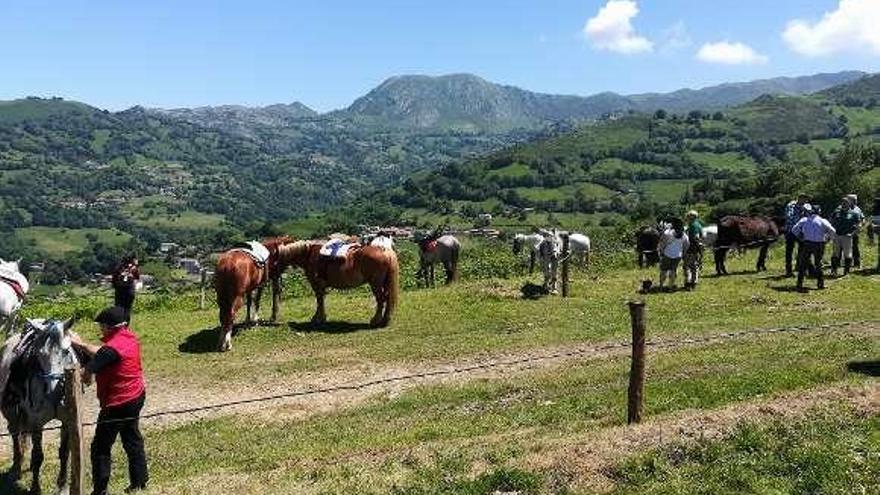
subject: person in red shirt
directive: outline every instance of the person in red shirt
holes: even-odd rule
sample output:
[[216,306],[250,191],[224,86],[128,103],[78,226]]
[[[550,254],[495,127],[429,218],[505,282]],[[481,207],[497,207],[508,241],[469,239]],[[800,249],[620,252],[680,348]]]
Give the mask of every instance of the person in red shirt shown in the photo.
[[140,354],[140,345],[137,337],[128,327],[126,308],[115,306],[104,310],[93,320],[100,325],[102,346],[86,343],[76,334],[70,335],[73,346],[90,358],[84,369],[84,383],[90,383],[92,374],[95,378],[100,409],[95,435],[91,445],[91,457],[94,488],[92,495],[103,495],[107,493],[111,470],[111,450],[118,434],[121,438],[123,447],[128,459],[130,484],[125,493],[145,488],[148,480],[148,475],[143,436],[139,430],[139,417],[145,401],[146,393]]

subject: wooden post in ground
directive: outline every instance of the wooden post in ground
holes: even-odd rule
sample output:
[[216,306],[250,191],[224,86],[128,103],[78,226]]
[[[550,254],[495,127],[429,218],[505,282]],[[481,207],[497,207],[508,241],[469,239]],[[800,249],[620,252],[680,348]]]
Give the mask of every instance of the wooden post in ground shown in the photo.
[[69,459],[70,473],[70,495],[85,495],[86,491],[83,466],[86,457],[83,433],[83,419],[82,386],[79,369],[67,369],[65,373],[65,396],[68,418],[67,432],[70,455]]
[[200,292],[199,309],[204,311],[205,307],[206,288],[207,282],[207,270],[203,268],[200,271]]
[[629,387],[628,392],[628,403],[627,420],[628,424],[641,422],[644,402],[645,358],[645,336],[646,330],[645,311],[646,307],[644,302],[629,302],[632,331],[632,356]]
[[564,233],[562,236],[563,245],[562,250],[563,261],[562,262],[562,297],[568,297],[569,293],[569,270],[570,248],[570,241],[568,233]]

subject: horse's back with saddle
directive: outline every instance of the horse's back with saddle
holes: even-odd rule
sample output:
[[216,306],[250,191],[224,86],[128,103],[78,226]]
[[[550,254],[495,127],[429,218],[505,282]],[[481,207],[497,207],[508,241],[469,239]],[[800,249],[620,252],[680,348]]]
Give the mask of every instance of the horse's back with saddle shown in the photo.
[[257,241],[248,241],[236,245],[233,250],[243,252],[250,256],[259,267],[264,267],[268,261],[270,256],[270,252],[264,245]]
[[322,258],[329,259],[346,259],[350,253],[360,247],[360,244],[350,242],[344,239],[332,239],[322,245],[319,253]]

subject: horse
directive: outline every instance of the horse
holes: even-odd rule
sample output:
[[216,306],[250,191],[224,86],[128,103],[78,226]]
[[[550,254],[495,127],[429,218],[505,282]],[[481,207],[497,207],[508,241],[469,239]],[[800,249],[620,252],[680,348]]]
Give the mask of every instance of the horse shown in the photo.
[[423,278],[426,287],[434,287],[434,264],[438,263],[442,263],[445,269],[446,279],[445,283],[448,285],[458,278],[458,264],[461,247],[460,243],[453,235],[443,235],[436,237],[432,235],[418,242],[420,253],[420,267],[417,277]]
[[535,262],[540,244],[543,240],[543,236],[537,233],[529,234],[520,234],[515,235],[513,239],[512,250],[514,254],[518,255],[522,252],[524,248],[528,250],[529,258],[529,274],[533,273]]
[[364,239],[368,245],[390,250],[394,250],[394,242],[393,237],[384,233],[380,233],[370,238]]
[[45,424],[54,419],[61,420],[61,428],[59,452],[60,468],[56,483],[57,493],[66,493],[68,458],[68,430],[73,419],[64,410],[64,371],[70,369],[79,370],[79,360],[71,345],[69,333],[76,320],[72,318],[66,321],[46,320],[29,320],[25,333],[17,333],[7,340],[0,358],[0,409],[8,424],[8,429],[13,441],[13,462],[10,472],[12,479],[20,479],[26,442],[29,434],[31,442],[31,493],[40,493],[40,471],[44,458],[42,446],[42,430]]
[[587,265],[589,264],[591,251],[591,241],[589,237],[584,234],[578,233],[571,233],[568,235],[569,241],[569,245],[570,255],[575,256],[581,260],[582,264]]
[[[271,281],[273,295],[272,320],[276,322],[280,305],[281,292],[280,273],[278,266],[278,246],[293,240],[290,236],[282,236],[261,241],[269,253],[268,259],[262,267],[246,252],[238,248],[227,251],[219,257],[214,276],[214,283],[219,311],[220,331],[218,346],[219,351],[224,352],[231,348],[232,331],[236,315],[246,297],[247,308],[246,324],[250,325],[257,319],[263,287],[267,281]],[[258,291],[255,298],[251,295],[254,290]]]
[[26,295],[29,290],[29,284],[27,279],[19,270],[20,260],[8,262],[0,259],[0,328],[4,328],[6,337],[10,335],[15,325],[18,312],[22,306]]
[[760,250],[756,265],[756,271],[766,271],[766,260],[769,247],[779,236],[779,227],[772,219],[765,217],[752,217],[733,215],[722,218],[718,225],[718,233],[714,253],[716,275],[728,275],[725,264],[728,251],[734,247],[741,249],[752,249],[756,248]]
[[643,268],[653,266],[659,262],[659,256],[657,252],[657,248],[661,235],[666,227],[658,224],[657,226],[645,226],[639,229],[635,234],[635,248],[637,255],[638,267]]
[[375,314],[370,321],[370,326],[374,328],[388,326],[399,301],[400,270],[396,253],[392,250],[370,245],[355,245],[350,247],[344,258],[331,258],[320,253],[324,243],[319,241],[299,241],[278,246],[279,267],[294,266],[302,268],[316,297],[316,311],[310,322],[314,325],[320,325],[326,322],[326,316],[324,300],[328,288],[347,289],[354,288],[364,284],[370,284],[377,305]]
[[544,277],[543,288],[545,293],[554,294],[558,293],[558,276],[557,278],[559,260],[562,255],[562,237],[554,230],[551,232],[545,232],[541,243],[538,248],[538,259],[540,260]]

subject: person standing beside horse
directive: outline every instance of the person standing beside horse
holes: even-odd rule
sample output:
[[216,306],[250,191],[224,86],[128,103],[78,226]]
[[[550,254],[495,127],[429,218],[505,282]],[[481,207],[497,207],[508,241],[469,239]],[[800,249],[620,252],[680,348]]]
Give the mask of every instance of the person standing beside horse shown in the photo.
[[699,278],[704,250],[703,240],[704,240],[703,226],[699,219],[699,214],[695,210],[691,210],[685,215],[686,227],[686,233],[689,243],[689,248],[685,251],[684,262],[685,288],[689,290],[696,288]]
[[[684,255],[689,249],[690,243],[687,235],[684,231],[684,227],[683,222],[679,219],[673,219],[672,226],[664,232],[659,241],[657,249],[660,256],[660,261],[659,266],[660,270],[659,281],[659,286],[662,291],[665,287],[672,290],[676,288],[677,269]],[[669,286],[665,286],[667,279],[669,280]]]
[[128,459],[130,484],[125,493],[145,488],[148,480],[147,463],[143,438],[138,425],[140,414],[145,402],[146,391],[142,368],[140,345],[137,336],[129,329],[125,308],[115,306],[102,311],[94,320],[100,326],[102,346],[86,343],[79,335],[71,334],[71,344],[91,360],[85,365],[84,383],[90,383],[92,374],[95,378],[100,408],[95,434],[91,446],[92,475],[94,487],[91,495],[106,495],[111,473],[111,452],[117,436],[121,437],[123,447]]
[[130,322],[132,308],[134,303],[137,287],[140,277],[138,259],[134,254],[123,259],[115,269],[112,278],[112,284],[114,291],[114,306],[120,307],[125,310],[125,320]]
[[[788,203],[785,208],[785,223],[784,227],[785,237],[785,276],[789,277],[793,276],[792,263],[796,245],[800,253],[800,241],[796,235],[792,232],[793,227],[806,215],[806,208],[810,206],[807,195],[803,194],[799,194],[797,200],[793,200]],[[796,259],[800,259],[799,253]]]
[[790,230],[802,243],[799,252],[797,282],[797,290],[801,292],[805,290],[803,286],[803,280],[809,264],[809,258],[812,258],[816,271],[818,289],[824,289],[824,277],[822,265],[825,247],[828,237],[833,238],[836,234],[834,227],[825,219],[820,216],[818,208],[814,210],[810,205],[806,205],[804,209],[808,216],[803,218]]

